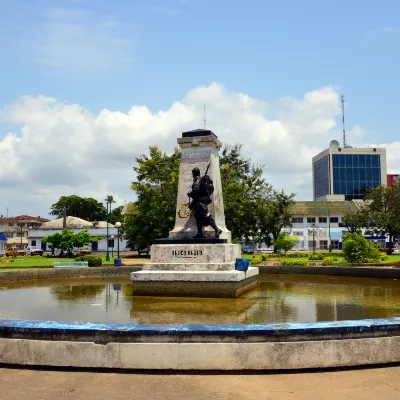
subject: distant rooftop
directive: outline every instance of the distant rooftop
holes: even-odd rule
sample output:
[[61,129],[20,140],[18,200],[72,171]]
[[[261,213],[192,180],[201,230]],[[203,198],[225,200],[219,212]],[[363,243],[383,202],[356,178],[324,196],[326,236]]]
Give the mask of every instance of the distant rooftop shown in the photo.
[[40,216],[36,217],[25,215],[20,215],[22,216],[10,217],[5,217],[1,216],[0,219],[0,223],[15,223],[24,221],[33,222],[40,222],[45,223],[43,222],[48,222],[49,220],[45,218],[41,218]]
[[197,130],[193,130],[185,132],[182,133],[182,138],[200,136],[213,136],[217,138],[217,137],[211,130],[201,129],[195,129]]
[[294,215],[321,215],[325,216],[329,213],[331,215],[335,214],[354,213],[358,210],[357,204],[353,201],[297,201],[291,208],[290,212]]

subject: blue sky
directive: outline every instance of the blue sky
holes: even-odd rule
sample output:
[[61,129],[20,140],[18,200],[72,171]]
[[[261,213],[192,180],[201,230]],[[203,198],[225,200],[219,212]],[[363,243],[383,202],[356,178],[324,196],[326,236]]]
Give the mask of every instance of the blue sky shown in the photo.
[[[343,92],[346,99],[346,116],[350,142],[361,139],[351,137],[351,127],[360,126],[365,131],[362,142],[389,143],[398,140],[397,115],[400,103],[398,97],[400,86],[400,1],[384,0],[377,2],[359,0],[327,2],[312,0],[283,0],[278,2],[257,0],[168,0],[148,1],[58,0],[20,0],[16,2],[0,0],[0,72],[1,76],[0,111],[25,95],[34,96],[45,95],[65,104],[78,104],[87,112],[95,114],[104,109],[126,113],[135,105],[144,105],[153,113],[168,109],[195,88],[216,82],[232,93],[240,93],[269,104],[284,98],[302,99],[305,93],[325,87],[332,87],[339,94]],[[22,137],[21,128],[24,124],[4,116],[0,121],[0,140],[11,131]],[[340,116],[335,113],[335,121],[340,124]]]

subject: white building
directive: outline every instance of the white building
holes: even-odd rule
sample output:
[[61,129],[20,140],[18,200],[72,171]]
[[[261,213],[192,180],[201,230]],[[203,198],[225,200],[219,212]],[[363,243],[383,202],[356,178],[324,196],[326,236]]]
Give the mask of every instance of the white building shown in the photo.
[[312,159],[313,183],[313,195],[314,201],[338,201],[359,199],[363,199],[366,188],[373,188],[387,184],[386,148],[356,148],[348,147],[342,148],[336,140],[330,142],[329,148],[323,151]]
[[[73,230],[75,234],[83,230],[87,230],[92,237],[101,237],[100,241],[93,243],[87,248],[94,252],[107,252],[107,223],[104,221],[94,223],[75,217],[68,216],[64,224],[64,219],[62,218],[44,223],[38,228],[31,229],[29,232],[28,241],[30,246],[40,248],[45,251],[50,251],[49,247],[42,241],[44,237],[57,233],[62,233],[63,229]],[[118,238],[118,230],[113,224],[108,224],[108,241],[109,251],[117,251],[118,247],[117,236]],[[126,249],[126,240],[120,235],[119,248],[121,252]],[[114,239],[110,238],[114,235]]]
[[[349,231],[343,219],[344,215],[348,213],[356,213],[362,205],[361,201],[354,200],[352,201],[298,201],[292,207],[292,228],[283,228],[283,231],[297,238],[296,246],[293,250],[313,250],[315,245],[315,250],[328,250],[331,243],[333,250],[342,248],[342,239]],[[387,241],[390,239],[386,236],[374,236],[364,235],[368,240],[372,240],[380,247],[387,247]]]

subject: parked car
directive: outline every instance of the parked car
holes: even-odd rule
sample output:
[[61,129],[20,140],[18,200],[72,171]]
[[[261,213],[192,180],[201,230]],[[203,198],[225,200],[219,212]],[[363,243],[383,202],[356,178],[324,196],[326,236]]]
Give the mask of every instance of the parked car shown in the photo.
[[18,256],[23,256],[25,255],[25,251],[24,250],[20,250],[11,248],[8,248],[5,253],[7,257]]
[[245,254],[253,254],[253,252],[254,252],[252,247],[250,246],[244,246],[242,249],[242,253]]
[[82,256],[91,254],[91,250],[84,249],[80,249],[76,251],[76,255],[78,256]]
[[149,255],[150,253],[150,249],[151,248],[148,247],[138,250],[138,255],[141,256],[139,255],[144,254]]
[[26,254],[32,256],[37,256],[35,255],[42,256],[43,254],[43,250],[40,249],[35,247],[36,246],[27,246],[26,250]]

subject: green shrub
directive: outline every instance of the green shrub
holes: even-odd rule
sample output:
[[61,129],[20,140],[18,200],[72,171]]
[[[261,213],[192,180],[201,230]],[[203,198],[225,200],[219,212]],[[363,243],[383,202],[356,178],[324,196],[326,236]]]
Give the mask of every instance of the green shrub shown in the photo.
[[349,233],[342,238],[344,243],[343,248],[343,253],[346,260],[351,263],[366,263],[372,261],[378,260],[381,253],[374,246],[371,242],[367,240],[362,236],[356,233]]
[[282,259],[281,261],[281,265],[296,266],[307,266],[308,264],[308,260],[304,258],[299,258],[301,259]]
[[389,257],[387,254],[380,254],[380,261],[386,261]]
[[331,265],[333,264],[334,258],[335,257],[325,257],[322,262],[322,265],[326,266]]
[[268,258],[268,254],[262,254],[258,257],[261,257],[262,261],[266,261],[269,257]]
[[309,256],[309,254],[307,253],[289,253],[285,255],[285,258],[308,258]]
[[323,253],[314,253],[316,254],[311,254],[309,257],[310,262],[312,259],[312,261],[323,260],[324,258],[324,257]]
[[252,265],[256,265],[262,262],[263,261],[261,256],[257,256],[253,257],[253,258],[251,262]]
[[75,258],[76,261],[79,261],[88,262],[88,266],[91,267],[98,267],[102,265],[102,260],[100,256],[86,255],[88,256],[83,256]]

